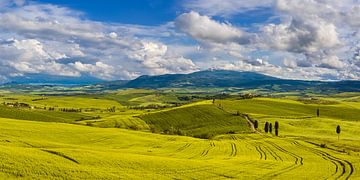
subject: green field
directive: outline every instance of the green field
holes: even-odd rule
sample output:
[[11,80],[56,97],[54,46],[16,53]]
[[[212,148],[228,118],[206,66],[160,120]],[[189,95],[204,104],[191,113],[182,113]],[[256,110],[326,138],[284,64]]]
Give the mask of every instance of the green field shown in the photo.
[[[289,93],[281,98],[261,98],[247,99],[231,98],[216,100],[214,104],[209,100],[185,101],[182,106],[153,109],[137,109],[129,108],[135,106],[142,107],[154,104],[167,104],[178,101],[184,90],[180,90],[181,94],[171,90],[160,91],[131,89],[103,94],[72,96],[41,96],[21,94],[2,93],[3,102],[19,102],[41,107],[54,107],[92,109],[97,110],[86,112],[64,112],[57,110],[52,111],[37,109],[0,106],[0,179],[24,178],[29,179],[202,179],[349,179],[360,179],[360,102],[356,101],[359,97],[358,93],[336,94],[326,97],[314,95],[317,99],[306,99]],[[280,125],[278,137],[271,133],[264,133],[264,122],[274,123],[278,121]],[[247,114],[251,119],[259,122],[258,131],[253,131],[251,124],[242,114]],[[339,141],[335,129],[338,124],[342,129]],[[315,114],[318,108],[320,112],[320,118]],[[107,110],[115,106],[115,110]],[[32,101],[40,98],[44,99]]]
[[185,135],[203,138],[208,138],[213,137],[220,134],[233,133],[249,133],[250,129],[247,122],[243,117],[234,115],[223,111],[211,104],[207,104],[203,105],[197,105],[193,106],[174,109],[166,111],[146,114],[141,117],[144,121],[153,126],[155,132],[161,132],[169,134],[174,134]]

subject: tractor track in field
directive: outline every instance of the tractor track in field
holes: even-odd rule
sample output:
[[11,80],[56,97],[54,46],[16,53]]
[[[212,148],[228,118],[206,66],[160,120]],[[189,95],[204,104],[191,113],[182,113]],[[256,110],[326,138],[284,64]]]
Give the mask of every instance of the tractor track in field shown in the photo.
[[[236,157],[238,151],[236,143],[232,142],[230,142],[231,150],[231,152],[229,156],[232,157]],[[233,141],[237,141],[238,139],[238,138],[234,136],[230,136],[230,137]]]
[[259,149],[259,146],[254,146],[256,150],[260,155],[260,160],[264,159],[263,158],[263,156],[266,161],[266,154],[264,154],[264,152]]
[[183,151],[188,148],[193,144],[191,143],[186,143],[185,145],[177,149],[175,152],[179,152]]
[[260,145],[258,146],[257,146],[260,152],[261,151],[262,152],[264,156],[264,160],[267,160],[267,155],[265,151],[263,150],[262,149]]
[[295,164],[298,165],[303,165],[303,157],[300,156],[281,147],[274,143],[269,141],[266,141],[267,143],[271,145],[275,148],[282,152],[291,156],[294,158],[295,158]]
[[293,141],[292,144],[304,149],[317,155],[322,157],[324,159],[329,161],[335,165],[335,171],[331,176],[330,178],[332,178],[336,175],[335,179],[346,178],[344,179],[349,179],[352,174],[353,174],[354,170],[354,168],[352,164],[348,161],[347,160],[338,158],[329,154],[329,153],[313,148],[303,145],[296,141]]
[[207,156],[207,155],[211,149],[215,148],[215,143],[214,142],[210,142],[209,144],[210,146],[203,150],[202,154],[200,155],[203,157]]
[[234,142],[230,142],[231,148],[230,158],[231,157],[235,157],[237,154],[237,147],[235,143]]
[[68,160],[73,162],[77,164],[80,164],[78,161],[60,152],[55,151],[51,150],[44,149],[40,149],[41,151],[49,153],[60,157]]
[[269,178],[273,178],[282,174],[285,173],[289,172],[298,168],[301,166],[303,166],[303,157],[300,156],[281,147],[272,142],[268,141],[265,142],[267,143],[275,148],[281,152],[290,156],[294,158],[295,160],[294,164],[291,165],[275,172],[271,174],[268,175]]
[[269,152],[270,155],[277,161],[283,161],[283,160],[276,152],[272,150],[269,146],[263,145],[263,148],[268,152]]

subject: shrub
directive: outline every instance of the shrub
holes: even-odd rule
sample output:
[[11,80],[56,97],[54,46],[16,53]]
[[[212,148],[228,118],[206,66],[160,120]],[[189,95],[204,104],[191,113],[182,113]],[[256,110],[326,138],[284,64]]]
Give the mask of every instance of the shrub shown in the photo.
[[130,124],[129,129],[134,130],[139,130],[139,127],[135,125],[131,125]]
[[215,135],[212,133],[206,133],[204,134],[196,135],[193,137],[204,139],[212,139]]

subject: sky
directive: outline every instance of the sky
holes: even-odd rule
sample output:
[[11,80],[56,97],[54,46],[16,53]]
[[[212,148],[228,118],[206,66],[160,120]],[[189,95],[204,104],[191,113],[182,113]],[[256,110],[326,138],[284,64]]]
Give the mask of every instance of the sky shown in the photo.
[[30,75],[55,75],[78,78],[89,77],[105,80],[124,80],[133,79],[142,75],[154,75],[180,73],[189,73],[201,70],[214,69],[221,69],[241,71],[252,71],[287,79],[322,80],[360,80],[360,0],[194,0],[88,0],[0,0],[0,82],[7,82],[14,78],[26,77]]

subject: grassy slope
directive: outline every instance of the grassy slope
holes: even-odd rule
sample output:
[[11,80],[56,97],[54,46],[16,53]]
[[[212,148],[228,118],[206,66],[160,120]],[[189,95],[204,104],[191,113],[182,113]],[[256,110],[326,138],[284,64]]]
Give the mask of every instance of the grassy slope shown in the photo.
[[[121,108],[122,106],[118,102],[110,100],[102,99],[97,99],[85,97],[80,97],[74,96],[70,97],[66,96],[37,96],[17,95],[7,95],[1,98],[3,102],[21,102],[29,104],[33,106],[42,107],[48,107],[69,108],[95,108],[104,109],[108,108],[113,107]],[[9,100],[9,98],[13,98],[15,100]],[[45,98],[42,100],[38,100],[42,98]]]
[[[133,116],[139,115],[143,111],[128,110],[116,101],[94,97],[71,96],[47,96],[25,95],[4,94],[4,96],[0,98],[5,102],[18,102],[30,104],[32,106],[41,107],[56,107],[56,109],[61,108],[74,108],[76,109],[93,108],[97,110],[94,112],[73,113],[56,111],[33,110],[22,108],[12,108],[4,106],[0,106],[0,117],[16,119],[32,120],[37,121],[61,122],[82,124],[84,125],[88,124],[92,126],[101,127],[110,127],[138,129],[145,130],[149,129],[148,125],[140,119]],[[116,106],[116,112],[111,113],[105,110]],[[129,91],[127,93],[133,92],[134,93],[139,93],[139,90]],[[91,117],[97,117],[98,115],[102,119],[94,119]]]
[[1,105],[0,106],[0,117],[5,118],[19,119],[26,120],[40,121],[55,122],[60,122],[71,123],[81,119],[82,118],[91,118],[91,116],[89,116],[77,113],[71,113],[59,112],[57,111],[55,112],[43,110],[34,110],[26,109],[14,108]]
[[198,105],[194,106],[187,106],[180,108],[176,108],[168,111],[164,111],[153,113],[151,113],[141,116],[143,120],[154,127],[156,131],[162,132],[167,131],[175,131],[180,130],[182,134],[198,137],[202,137],[206,138],[214,135],[227,133],[231,131],[239,133],[244,132],[249,132],[249,128],[247,122],[244,118],[227,113],[217,108],[213,105]]
[[312,117],[316,116],[316,111],[319,107],[321,117],[325,118],[329,118],[348,121],[360,121],[360,109],[353,107],[343,103],[333,105],[311,104],[305,104],[297,101],[265,98],[258,98],[256,99],[243,100],[233,101],[228,100],[216,102],[223,105],[227,109],[233,111],[239,110],[242,112],[252,114],[260,114],[279,117],[285,118],[288,117]]
[[[180,107],[150,113],[142,117],[146,122],[150,116],[154,125],[163,130],[174,126],[184,128],[186,132],[193,132],[201,134],[205,132],[228,132],[228,127],[239,128],[238,132],[243,131],[246,123],[241,117],[230,115],[238,110],[249,114],[260,121],[260,128],[267,121],[279,121],[281,137],[275,138],[270,135],[243,134],[239,135],[220,135],[211,140],[204,140],[187,137],[170,136],[118,129],[105,129],[83,126],[64,124],[22,121],[0,118],[0,179],[19,177],[48,179],[57,178],[87,179],[104,178],[134,178],[189,179],[193,178],[204,179],[239,178],[286,179],[296,177],[316,179],[344,179],[349,176],[355,179],[360,178],[359,170],[360,166],[360,147],[359,143],[360,123],[357,119],[358,115],[359,104],[355,102],[343,102],[333,105],[323,105],[305,104],[295,101],[275,99],[259,99],[234,101],[230,100],[218,101],[230,114],[218,109],[207,101],[187,105]],[[141,112],[118,112],[113,114],[105,113],[103,118],[93,123],[99,126],[112,127],[112,123],[135,124],[146,129],[145,121],[132,116]],[[40,116],[45,120],[54,121],[54,119],[63,115],[52,112],[33,110],[37,112],[51,113],[51,117],[47,116]],[[335,150],[331,150],[310,144],[304,141],[310,141],[318,143],[325,143]],[[341,140],[337,142],[337,137],[334,132],[337,124],[342,126]],[[321,111],[321,118],[314,117],[317,106]],[[16,112],[1,113],[18,117],[22,113]],[[25,112],[24,116],[29,118],[29,112]],[[346,148],[346,153],[339,152]],[[30,115],[35,119],[40,118]]]
[[[240,112],[248,114],[259,121],[259,129],[262,130],[266,121],[274,123],[277,120],[280,124],[280,129],[279,131],[282,136],[292,136],[306,138],[316,142],[339,147],[360,148],[360,137],[356,134],[360,134],[360,109],[358,109],[359,104],[353,105],[355,104],[349,105],[348,103],[344,102],[334,105],[322,105],[304,104],[300,102],[290,100],[270,99],[261,98],[257,99],[231,101],[230,100],[218,101],[226,110],[231,112],[239,110]],[[337,125],[340,125],[342,129],[340,142],[337,141],[338,136],[335,132]],[[316,118],[316,110],[319,106],[321,116]]]
[[148,133],[109,128],[105,129],[66,124],[36,122],[5,119],[0,119],[0,179],[20,177],[36,179],[81,179],[116,179],[120,178],[151,179],[155,178],[160,179],[214,179],[237,178],[254,179],[258,178],[267,179],[285,179],[297,177],[316,179],[333,179],[339,177],[343,179],[350,175],[350,164],[355,169],[350,176],[356,179],[360,176],[357,170],[359,166],[359,156],[349,155],[325,149],[321,149],[315,146],[302,141],[285,138],[272,138],[255,134],[249,135],[230,135],[222,136],[215,140],[204,140],[186,137],[160,135]]

